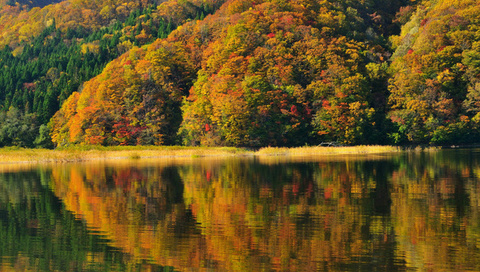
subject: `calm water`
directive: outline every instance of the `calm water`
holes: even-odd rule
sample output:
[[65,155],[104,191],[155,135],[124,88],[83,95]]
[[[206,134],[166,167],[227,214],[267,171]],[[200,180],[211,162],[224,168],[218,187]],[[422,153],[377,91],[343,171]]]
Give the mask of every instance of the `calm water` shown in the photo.
[[401,155],[334,158],[308,158],[289,160],[282,158],[258,159],[200,159],[117,162],[113,164],[90,163],[32,167],[4,165],[0,167],[0,271],[468,271],[480,271],[480,150],[447,150],[431,154],[418,153]]

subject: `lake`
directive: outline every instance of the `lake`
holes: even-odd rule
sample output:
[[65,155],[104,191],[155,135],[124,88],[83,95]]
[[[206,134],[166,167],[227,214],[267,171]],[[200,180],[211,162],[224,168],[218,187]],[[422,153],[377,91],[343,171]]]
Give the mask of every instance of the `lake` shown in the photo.
[[72,164],[33,165],[0,165],[0,271],[469,271],[480,271],[480,149],[454,149],[427,153],[419,152],[385,155],[305,157],[188,158],[184,159],[126,160]]

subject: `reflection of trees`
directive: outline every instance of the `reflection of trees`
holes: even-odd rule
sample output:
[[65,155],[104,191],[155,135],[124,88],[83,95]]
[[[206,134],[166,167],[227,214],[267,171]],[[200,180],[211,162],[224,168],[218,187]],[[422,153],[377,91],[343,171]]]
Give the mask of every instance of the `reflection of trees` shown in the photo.
[[479,170],[479,160],[470,153],[455,151],[445,151],[435,155],[425,154],[407,157],[405,164],[392,174],[393,193],[392,216],[398,241],[398,245],[396,254],[406,260],[407,266],[423,270],[441,271],[470,270],[478,271],[480,267],[479,235],[478,204],[473,201],[478,198],[479,188],[478,177],[475,173]]
[[62,167],[53,169],[53,187],[55,192],[64,202],[67,208],[73,211],[91,227],[110,238],[113,245],[132,255],[137,262],[150,260],[162,265],[171,265],[182,271],[192,268],[208,268],[229,271],[274,270],[309,271],[318,269],[343,270],[358,267],[368,268],[372,262],[381,267],[395,268],[395,264],[391,263],[394,243],[392,230],[388,221],[370,211],[376,200],[371,201],[369,196],[375,193],[375,178],[379,176],[376,166],[368,166],[369,162],[301,163],[269,165],[255,163],[251,160],[236,160],[216,161],[200,160],[196,163],[174,167],[169,165],[100,167],[91,165]]
[[368,198],[370,194],[375,194],[375,180],[379,175],[376,171],[379,165],[369,166],[373,162],[299,163],[294,164],[262,165],[247,161],[236,162],[232,161],[222,165],[192,166],[181,168],[181,175],[185,183],[185,197],[202,229],[202,234],[205,235],[208,251],[224,270],[246,271],[251,270],[314,271],[319,269],[342,270],[362,267],[366,269],[374,263],[379,267],[395,269],[393,262],[393,234],[388,222],[374,215],[368,217],[370,207],[374,205]]
[[304,271],[327,270],[337,271],[352,270],[382,270],[389,271],[414,269],[427,270],[479,270],[479,218],[480,188],[478,181],[480,167],[475,157],[444,151],[433,154],[420,153],[373,160],[353,159],[331,161],[323,160],[290,163],[260,162],[255,159],[204,160],[178,165],[164,163],[156,165],[102,166],[88,165],[53,169],[54,191],[64,202],[67,208],[73,211],[90,226],[111,238],[113,245],[132,255],[135,262],[153,261],[158,264],[173,266],[178,270],[207,269],[222,271]]
[[[112,250],[100,237],[92,235],[81,222],[76,220],[70,212],[66,211],[60,201],[47,187],[50,180],[51,171],[44,169],[36,170],[20,170],[19,171],[0,173],[0,271],[86,271],[90,270],[115,271],[125,270],[128,260],[121,254]],[[134,263],[131,268],[136,268]]]
[[94,165],[68,166],[53,169],[54,190],[57,195],[62,198],[67,208],[72,211],[80,218],[86,221],[90,228],[95,229],[112,240],[112,245],[120,248],[133,257],[135,261],[141,263],[146,259],[164,265],[187,267],[198,267],[200,260],[206,258],[200,249],[203,242],[196,228],[195,222],[191,214],[183,203],[183,186],[176,170],[168,166],[150,167],[141,167],[123,166],[109,167]]

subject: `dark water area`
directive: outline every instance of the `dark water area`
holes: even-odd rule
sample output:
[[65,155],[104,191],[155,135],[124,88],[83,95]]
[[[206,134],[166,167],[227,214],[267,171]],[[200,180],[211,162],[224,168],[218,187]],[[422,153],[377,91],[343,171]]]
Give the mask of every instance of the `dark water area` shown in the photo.
[[94,163],[24,166],[0,165],[0,271],[480,271],[480,149],[469,149],[368,156],[288,158],[284,157],[209,159],[202,158],[123,161],[108,163]]

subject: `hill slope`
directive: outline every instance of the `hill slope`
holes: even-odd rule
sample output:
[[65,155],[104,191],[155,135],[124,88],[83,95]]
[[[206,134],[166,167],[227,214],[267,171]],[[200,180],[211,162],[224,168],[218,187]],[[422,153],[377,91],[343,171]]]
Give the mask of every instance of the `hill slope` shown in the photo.
[[[47,123],[63,102],[86,81],[99,74],[108,62],[116,58],[136,45],[149,44],[157,38],[164,38],[178,25],[188,20],[202,17],[214,11],[222,2],[216,1],[200,1],[196,2],[174,1],[165,2],[157,6],[153,3],[133,4],[126,2],[108,2],[95,4],[88,1],[79,2],[67,1],[58,4],[48,6],[42,9],[35,8],[28,11],[17,9],[24,18],[16,17],[9,21],[7,17],[1,17],[0,22],[11,25],[17,23],[28,29],[31,37],[16,36],[15,28],[9,28],[4,32],[0,43],[7,42],[13,37],[13,41],[0,52],[0,59],[3,65],[0,77],[0,109],[0,145],[12,145],[33,146],[32,138],[37,137],[29,132],[19,132],[19,127],[27,127],[36,134],[40,133],[38,126]],[[107,9],[117,9],[108,19],[101,13]],[[49,136],[44,126],[42,138],[47,146]],[[76,12],[86,13],[88,20],[81,16],[70,16]],[[31,31],[37,24],[41,30],[39,35]],[[11,113],[2,115],[1,112],[7,112],[11,107],[18,108],[20,112],[13,109]],[[92,13],[100,13],[98,19],[87,14]],[[125,11],[126,16],[119,15],[120,10]],[[43,17],[38,22],[34,20],[37,16]],[[12,122],[15,126],[6,126]],[[9,11],[5,7],[2,12]],[[23,135],[31,135],[24,139]],[[89,24],[94,21],[99,24]],[[132,7],[126,11],[125,7]]]
[[425,1],[413,13],[409,21],[403,26],[401,35],[392,38],[396,48],[391,67],[392,76],[389,87],[391,93],[389,100],[392,107],[389,116],[396,125],[398,130],[394,135],[398,142],[430,143],[439,144],[464,143],[475,142],[479,134],[480,117],[479,113],[480,89],[479,78],[480,42],[478,33],[480,28],[480,7],[477,1],[448,1]]
[[[387,28],[381,27],[382,17],[375,13],[377,5],[336,1],[251,1],[234,0],[226,2],[215,14],[200,21],[194,21],[184,24],[171,34],[167,40],[148,47],[145,54],[156,54],[168,45],[177,47],[176,51],[189,57],[183,61],[193,69],[184,80],[186,84],[178,85],[174,82],[167,82],[186,95],[187,87],[192,86],[182,107],[183,119],[179,129],[179,135],[184,144],[230,145],[241,146],[296,145],[327,140],[336,140],[347,144],[380,142],[387,96],[386,73],[388,53],[383,35]],[[142,77],[137,66],[146,59],[136,62],[131,59],[141,83],[128,82],[129,70],[116,69],[119,78],[124,78],[123,87],[115,89],[116,94],[85,102],[85,97],[97,96],[97,90],[87,91],[74,95],[62,108],[53,120],[54,142],[58,144],[70,142],[77,143],[125,144],[144,143],[144,133],[152,127],[137,120],[144,120],[143,115],[132,117],[137,111],[131,108],[131,89],[138,98],[136,105],[141,108],[148,103],[141,98],[154,90],[162,92],[166,89],[157,82],[149,83],[152,78],[151,72],[159,73],[158,78],[169,78],[172,74],[171,68],[151,66]],[[119,104],[117,115],[99,126],[84,112],[90,105]],[[156,126],[153,134],[170,139],[161,142],[171,142],[179,124],[177,116],[169,121],[169,114],[160,114],[158,118],[167,121],[168,132]],[[160,113],[164,102],[157,100],[155,113]],[[118,77],[105,76],[108,85]],[[119,133],[114,127],[121,127],[128,131]],[[171,105],[178,106],[178,99],[174,98]],[[121,60],[115,60],[114,64],[120,66]],[[169,52],[168,57],[173,56],[176,52]],[[158,63],[171,61],[160,59]],[[96,138],[91,138],[93,131]],[[107,69],[104,74],[112,72]]]
[[[63,105],[50,122],[52,140],[56,145],[77,144],[129,145],[146,144],[224,145],[233,146],[292,146],[334,141],[346,144],[392,143],[403,144],[451,144],[475,142],[480,133],[478,50],[479,9],[476,1],[341,1],[285,0],[167,1],[156,6],[154,2],[132,4],[128,2],[96,3],[88,1],[70,0],[42,9],[16,10],[30,20],[33,14],[43,14],[43,34],[9,40],[11,32],[6,31],[2,42],[10,45],[0,58],[11,62],[3,67],[8,73],[0,83],[7,92],[0,97],[5,109],[14,106],[24,111],[23,120],[39,119],[39,123],[46,123],[58,108]],[[70,61],[37,63],[54,55],[69,55]],[[12,69],[20,59],[30,62],[33,70]],[[46,52],[45,48],[62,48],[52,44],[66,45],[56,53]],[[10,118],[14,113],[0,117],[0,125]],[[60,8],[67,8],[68,12],[52,17]],[[44,126],[40,138],[49,139]],[[19,144],[12,139],[1,144]],[[48,27],[49,18],[55,18]]]

